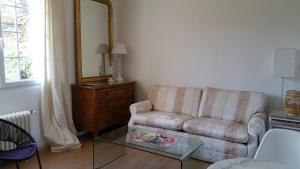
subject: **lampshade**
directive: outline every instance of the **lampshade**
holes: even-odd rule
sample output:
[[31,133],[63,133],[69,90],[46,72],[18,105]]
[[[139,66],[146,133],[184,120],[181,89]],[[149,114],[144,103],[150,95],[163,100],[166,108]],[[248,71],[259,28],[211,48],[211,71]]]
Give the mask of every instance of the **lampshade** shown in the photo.
[[103,54],[108,52],[108,45],[103,43],[104,44],[99,44],[96,50],[96,54]]
[[275,48],[274,51],[273,73],[275,77],[294,77],[296,73],[297,69],[297,62],[296,49],[290,48]]
[[115,44],[113,48],[111,53],[114,54],[127,54],[127,51],[124,45],[125,44],[120,43],[116,43],[118,44]]

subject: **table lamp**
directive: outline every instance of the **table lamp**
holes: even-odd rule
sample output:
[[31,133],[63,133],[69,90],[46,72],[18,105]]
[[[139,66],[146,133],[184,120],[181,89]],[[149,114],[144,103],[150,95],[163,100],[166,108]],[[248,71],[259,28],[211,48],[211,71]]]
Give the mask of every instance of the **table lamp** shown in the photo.
[[115,44],[112,50],[112,54],[117,56],[118,60],[118,65],[116,78],[115,80],[120,82],[123,81],[124,81],[124,79],[121,74],[121,67],[122,63],[121,62],[122,56],[126,55],[127,53],[127,51],[124,45],[125,44],[120,43],[116,43],[118,44]]

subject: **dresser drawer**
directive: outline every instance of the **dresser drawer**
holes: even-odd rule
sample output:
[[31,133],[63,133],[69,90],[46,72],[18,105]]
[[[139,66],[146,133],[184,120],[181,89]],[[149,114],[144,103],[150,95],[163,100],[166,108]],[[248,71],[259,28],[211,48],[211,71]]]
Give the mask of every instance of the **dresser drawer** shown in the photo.
[[105,104],[100,105],[100,111],[104,113],[109,112],[118,112],[125,109],[129,111],[129,107],[128,100],[124,99],[119,99],[117,100],[113,100],[115,101],[108,102]]
[[115,83],[99,83],[99,85],[89,87],[83,85],[73,86],[74,98],[73,107],[73,117],[77,119],[76,127],[81,129],[85,129],[93,132],[94,136],[101,130],[109,128],[115,126],[123,125],[128,122],[130,116],[129,109],[130,104],[132,104],[134,100],[134,82]]
[[118,89],[107,92],[107,99],[106,97],[107,101],[110,101],[108,102],[112,101],[117,100],[125,97],[126,93],[126,89],[124,88],[120,88],[122,89]]
[[104,101],[105,103],[105,99],[108,103],[109,102],[120,99],[125,99],[133,97],[133,90],[132,86],[130,86],[126,87],[128,86],[120,88],[116,88],[113,90],[106,90],[100,93],[100,100]]

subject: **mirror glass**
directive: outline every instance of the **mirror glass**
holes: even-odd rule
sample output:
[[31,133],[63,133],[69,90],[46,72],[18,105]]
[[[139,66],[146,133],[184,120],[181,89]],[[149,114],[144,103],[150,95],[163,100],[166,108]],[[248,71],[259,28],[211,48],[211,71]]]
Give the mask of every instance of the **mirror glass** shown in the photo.
[[110,74],[109,70],[110,60],[111,38],[111,3],[107,0],[76,0],[76,34],[77,62],[77,72],[78,82],[84,82],[101,80],[105,78]]
[[[80,6],[81,4],[81,39],[82,45],[81,43],[82,55],[82,77],[104,76],[108,74],[108,60],[109,62],[108,53],[109,36],[108,29],[108,9],[107,5],[91,0],[82,0]],[[107,44],[107,48],[106,52],[101,50],[100,48],[106,46],[103,44]]]

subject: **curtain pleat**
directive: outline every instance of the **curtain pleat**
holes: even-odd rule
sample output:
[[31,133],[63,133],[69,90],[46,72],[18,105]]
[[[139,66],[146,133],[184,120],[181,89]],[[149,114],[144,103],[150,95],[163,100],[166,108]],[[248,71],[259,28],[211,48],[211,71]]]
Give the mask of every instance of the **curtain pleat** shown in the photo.
[[76,135],[77,134],[72,120],[71,99],[70,87],[68,81],[68,63],[67,63],[65,30],[64,1],[62,0],[45,0],[46,22],[46,53],[44,63],[44,81],[42,89],[42,122],[44,135],[48,144],[49,144],[52,152],[58,152],[80,148],[81,145]]

